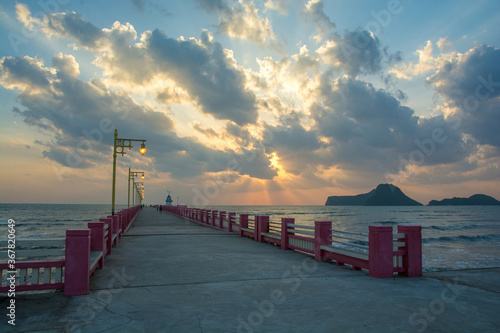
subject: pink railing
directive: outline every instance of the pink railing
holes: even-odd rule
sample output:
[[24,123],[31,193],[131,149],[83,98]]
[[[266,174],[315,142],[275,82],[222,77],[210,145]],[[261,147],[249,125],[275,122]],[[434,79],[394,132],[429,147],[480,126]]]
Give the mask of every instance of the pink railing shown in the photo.
[[[163,210],[196,223],[216,229],[237,233],[241,237],[247,237],[259,242],[265,242],[279,247],[284,250],[296,250],[314,255],[316,260],[333,260],[339,265],[349,264],[354,270],[367,269],[371,277],[382,278],[391,277],[396,274],[413,277],[422,275],[422,269],[421,226],[397,226],[397,233],[393,235],[393,228],[389,226],[369,226],[369,234],[332,230],[332,221],[317,221],[314,226],[296,225],[293,218],[282,218],[280,223],[270,222],[269,216],[241,214],[230,212],[193,208],[185,206],[163,206]],[[335,233],[344,233],[350,235],[335,235],[350,240],[358,240],[349,234],[355,234],[366,236],[366,245],[343,243],[351,246],[345,247],[336,246],[336,242],[333,238]]]
[[97,268],[103,268],[105,256],[111,254],[113,245],[117,244],[118,240],[129,228],[140,209],[140,205],[119,211],[116,215],[100,219],[100,221],[88,223],[88,229],[74,229],[66,230],[65,246],[63,251],[64,259],[56,260],[16,261],[14,270],[8,263],[0,263],[0,274],[3,278],[0,292],[8,292],[11,287],[8,278],[15,275],[15,291],[29,291],[55,289],[64,289],[64,295],[69,296],[85,295],[89,293],[89,286],[90,278]]

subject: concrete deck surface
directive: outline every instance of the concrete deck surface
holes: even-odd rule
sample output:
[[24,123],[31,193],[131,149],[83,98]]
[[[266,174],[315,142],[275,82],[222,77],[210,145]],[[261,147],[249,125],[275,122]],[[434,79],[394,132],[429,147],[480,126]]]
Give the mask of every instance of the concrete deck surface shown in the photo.
[[[14,331],[5,316],[0,323],[0,332],[285,332],[500,332],[500,268],[430,273],[421,278],[402,278],[380,279],[370,278],[365,271],[355,271],[326,262],[316,262],[307,255],[293,251],[284,251],[272,246],[239,237],[235,234],[211,229],[146,207],[139,214],[130,230],[113,250],[113,254],[106,257],[105,266],[91,278],[91,294],[84,296],[66,297],[60,292],[16,296],[16,326]],[[4,310],[8,302],[3,298],[0,305]]]

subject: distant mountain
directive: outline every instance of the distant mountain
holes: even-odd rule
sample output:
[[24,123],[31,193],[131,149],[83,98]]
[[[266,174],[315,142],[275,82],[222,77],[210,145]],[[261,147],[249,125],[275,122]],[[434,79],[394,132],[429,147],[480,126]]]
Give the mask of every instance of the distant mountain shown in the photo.
[[368,193],[351,196],[329,196],[325,204],[327,206],[343,206],[360,205],[364,205],[368,198],[372,197],[375,193],[376,189],[373,189]]
[[371,206],[421,206],[422,204],[408,197],[397,187],[391,184],[379,184],[377,188],[367,193],[353,196],[329,196],[324,206],[358,205]]
[[482,194],[475,194],[468,198],[464,198],[458,197],[444,199],[440,201],[435,200],[431,200],[428,205],[430,206],[447,205],[500,205],[500,201],[499,201],[492,197]]

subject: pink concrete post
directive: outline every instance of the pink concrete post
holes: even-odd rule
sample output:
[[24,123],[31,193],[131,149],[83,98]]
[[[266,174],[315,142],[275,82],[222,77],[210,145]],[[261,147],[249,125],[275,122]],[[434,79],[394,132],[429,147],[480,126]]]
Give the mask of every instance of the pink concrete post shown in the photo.
[[220,229],[224,229],[224,227],[223,223],[224,219],[226,216],[226,211],[220,211],[219,214],[219,227]]
[[321,253],[321,245],[331,245],[332,243],[331,231],[332,227],[332,221],[315,221],[315,227],[314,231],[315,237],[315,247],[314,251],[315,259],[319,261],[323,260]]
[[130,209],[126,209],[128,210],[125,210],[123,215],[124,215],[122,220],[122,224],[123,232],[125,232],[128,228],[129,223],[132,218],[132,210]]
[[239,231],[239,236],[242,237],[243,235],[243,228],[248,228],[248,214],[240,214],[239,219],[240,228]]
[[126,221],[125,214],[125,210],[123,210],[114,215],[120,216],[119,217],[119,225],[120,233],[123,234],[125,230]]
[[200,212],[200,222],[205,223],[206,209],[201,209]]
[[117,217],[117,231],[119,235],[120,239],[121,237],[123,228],[122,230],[122,227],[123,215],[121,212],[117,212],[119,213],[115,214]]
[[393,276],[393,243],[392,226],[369,226],[369,276],[379,278],[388,278]]
[[107,253],[105,254],[111,254],[112,252],[112,221],[114,221],[110,218],[100,218],[99,221],[105,223],[108,227],[108,236],[106,241]]
[[215,225],[216,221],[215,223],[217,216],[218,218],[218,210],[212,210],[212,216],[211,220],[210,225],[215,226]]
[[104,234],[105,223],[101,222],[88,222],[88,227],[91,231],[90,235],[91,239],[91,244],[90,251],[103,251],[105,247]]
[[91,239],[90,246],[90,251],[102,251],[103,255],[98,263],[100,269],[104,267],[105,245],[106,247],[104,233],[105,223],[99,222],[91,222],[87,224],[91,232],[90,235]]
[[71,230],[66,230],[65,253],[65,271],[64,294],[66,296],[70,296],[85,295],[89,293],[90,249],[90,234],[92,232],[88,229]]
[[288,224],[293,224],[294,222],[294,218],[282,218],[281,221],[281,249],[286,250],[288,250]]
[[397,227],[398,233],[405,233],[405,239],[407,255],[403,257],[403,265],[406,269],[406,273],[401,274],[411,277],[417,277],[422,276],[422,247],[421,226],[410,226],[398,225]]
[[232,225],[234,217],[237,214],[234,212],[229,212],[228,215],[228,231],[231,232],[232,232],[233,228],[232,230]]
[[112,234],[117,234],[117,236],[115,239],[114,244],[117,245],[118,243],[119,235],[118,216],[116,215],[111,215],[107,217],[112,219]]
[[256,215],[256,221],[255,225],[257,226],[258,223],[258,228],[256,228],[256,229],[258,233],[255,241],[262,242],[262,233],[265,232],[269,232],[269,216],[259,216],[258,220]]
[[120,212],[122,214],[120,214],[122,218],[121,219],[122,234],[124,234],[128,226],[129,221],[129,217],[132,213],[133,212],[129,209],[127,209]]

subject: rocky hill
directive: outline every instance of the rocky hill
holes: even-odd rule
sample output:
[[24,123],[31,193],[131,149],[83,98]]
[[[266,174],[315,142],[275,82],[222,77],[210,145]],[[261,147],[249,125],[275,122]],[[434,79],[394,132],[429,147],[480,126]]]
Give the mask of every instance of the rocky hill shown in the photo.
[[482,194],[476,194],[467,198],[457,197],[444,199],[440,201],[435,200],[431,200],[428,205],[430,206],[445,205],[500,205],[500,201],[499,201],[492,197]]
[[374,206],[421,206],[422,204],[408,197],[397,187],[391,184],[381,184],[368,193],[351,196],[329,196],[325,204],[327,206],[355,205]]

